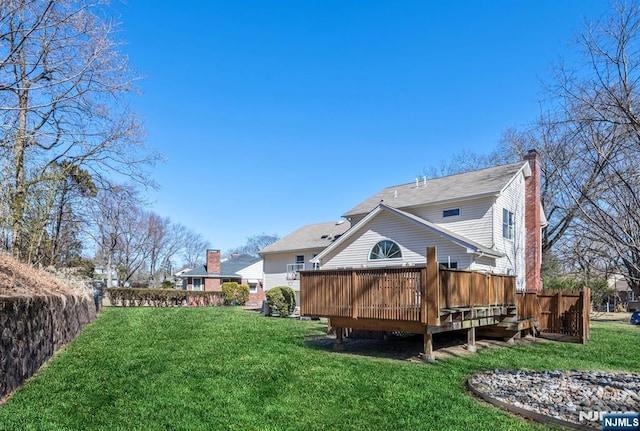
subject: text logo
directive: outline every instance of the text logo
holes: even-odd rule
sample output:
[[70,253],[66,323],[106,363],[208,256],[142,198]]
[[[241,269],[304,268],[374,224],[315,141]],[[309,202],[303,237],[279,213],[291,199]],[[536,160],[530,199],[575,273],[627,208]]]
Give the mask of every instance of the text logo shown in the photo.
[[640,413],[605,413],[602,417],[602,431],[640,431]]

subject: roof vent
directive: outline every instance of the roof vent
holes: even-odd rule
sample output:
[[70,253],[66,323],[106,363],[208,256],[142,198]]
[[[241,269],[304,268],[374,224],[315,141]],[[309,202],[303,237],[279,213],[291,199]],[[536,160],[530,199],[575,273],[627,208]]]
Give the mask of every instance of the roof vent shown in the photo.
[[396,190],[394,190],[394,198],[397,198],[398,196],[398,191]]
[[330,236],[326,234],[324,235],[323,236],[322,234],[321,239],[326,239]]
[[344,220],[338,220],[336,223],[336,225],[340,225],[344,223],[346,221]]

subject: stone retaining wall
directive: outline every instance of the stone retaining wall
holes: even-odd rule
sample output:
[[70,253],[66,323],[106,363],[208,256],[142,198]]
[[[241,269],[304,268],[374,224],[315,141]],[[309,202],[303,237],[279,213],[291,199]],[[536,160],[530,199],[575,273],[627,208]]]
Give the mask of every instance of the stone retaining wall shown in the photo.
[[93,298],[88,295],[63,293],[57,294],[30,296],[0,296],[0,398],[18,388],[24,381],[30,377],[59,349],[77,336],[84,325],[96,319],[96,312]]

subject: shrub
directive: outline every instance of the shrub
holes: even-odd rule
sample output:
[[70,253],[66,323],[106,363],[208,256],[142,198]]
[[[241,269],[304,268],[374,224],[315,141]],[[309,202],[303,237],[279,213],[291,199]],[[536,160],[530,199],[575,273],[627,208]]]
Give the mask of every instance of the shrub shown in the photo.
[[168,280],[164,280],[161,284],[160,288],[167,289],[173,288],[174,287],[174,283],[172,281]]
[[249,285],[241,285],[236,282],[227,282],[222,284],[221,288],[224,295],[226,305],[244,305],[248,301],[250,293]]
[[266,292],[267,303],[271,314],[277,314],[281,317],[288,317],[294,310],[296,305],[295,298],[295,293],[293,289],[287,286],[278,286],[271,289]]

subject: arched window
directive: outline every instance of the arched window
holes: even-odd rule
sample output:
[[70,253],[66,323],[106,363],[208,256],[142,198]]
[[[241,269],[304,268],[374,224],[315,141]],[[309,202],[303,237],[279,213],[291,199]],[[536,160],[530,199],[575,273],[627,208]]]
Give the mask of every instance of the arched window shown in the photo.
[[377,243],[372,249],[370,253],[369,260],[387,259],[397,259],[402,258],[401,251],[399,247],[395,242],[388,240],[384,240]]

